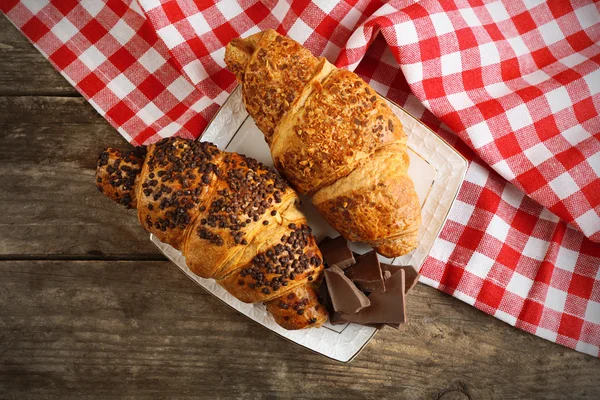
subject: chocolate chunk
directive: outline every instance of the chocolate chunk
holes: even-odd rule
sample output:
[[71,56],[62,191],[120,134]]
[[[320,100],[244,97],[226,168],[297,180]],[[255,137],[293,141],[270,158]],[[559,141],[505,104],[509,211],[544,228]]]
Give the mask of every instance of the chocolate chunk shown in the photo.
[[354,256],[349,247],[346,239],[341,236],[339,236],[334,239],[327,237],[324,238],[319,245],[321,251],[324,259],[328,266],[336,265],[343,270],[356,263],[355,262]]
[[370,305],[353,314],[344,313],[342,318],[349,322],[354,322],[362,324],[374,324],[378,323],[395,324],[406,323],[405,298],[405,294],[404,290],[405,284],[405,274],[404,270],[400,270],[385,282],[386,290],[384,293],[374,292],[369,295]]
[[342,325],[348,323],[348,321],[345,321],[342,314],[334,311],[329,313],[329,321],[331,325]]
[[[351,321],[346,321],[342,313],[336,312],[335,311],[329,313],[329,321],[331,325],[341,325],[349,323]],[[362,324],[362,325],[375,328],[377,329],[381,329],[387,324]]]
[[356,264],[345,270],[345,274],[349,278],[362,290],[368,292],[384,292],[385,288],[384,281],[376,251],[372,251],[359,256],[356,260]]
[[320,284],[318,296],[321,304],[323,304],[330,314],[333,313],[333,310],[329,296],[326,281],[322,280],[321,284]]
[[327,269],[324,272],[328,290],[334,310],[346,314],[353,314],[369,306],[370,302],[366,295],[359,290],[350,279],[345,276],[343,271],[336,265],[332,265]]
[[[405,293],[407,293],[415,286],[419,279],[420,275],[417,271],[413,266],[399,266],[381,263],[381,268],[384,273],[384,278],[386,280],[400,270],[404,270],[405,274]],[[386,278],[385,275],[390,275]]]
[[[403,270],[405,274],[405,295],[415,286],[419,279],[420,275],[413,266],[398,266],[382,263],[381,267],[384,272],[384,279],[386,280],[398,271]],[[395,329],[399,330],[406,325],[402,324],[386,324]]]

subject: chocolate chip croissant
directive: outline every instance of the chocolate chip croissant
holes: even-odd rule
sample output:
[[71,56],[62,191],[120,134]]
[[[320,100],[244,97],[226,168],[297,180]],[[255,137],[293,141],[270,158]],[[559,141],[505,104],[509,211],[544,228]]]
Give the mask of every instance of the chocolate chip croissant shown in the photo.
[[226,48],[225,62],[242,86],[243,100],[247,110],[263,133],[270,148],[275,166],[299,192],[311,195],[313,204],[333,227],[349,240],[368,243],[381,254],[390,257],[406,254],[416,247],[420,220],[420,205],[412,181],[408,175],[407,139],[401,123],[383,99],[359,77],[352,72],[336,68],[323,57],[317,58],[298,43],[270,29],[243,39],[233,39]]
[[327,318],[327,311],[319,304],[315,286],[321,279],[323,266],[321,254],[304,216],[298,208],[298,195],[274,171],[255,160],[236,153],[223,152],[211,143],[169,138],[149,146],[146,151],[134,151],[126,154],[114,149],[107,149],[99,157],[96,175],[97,187],[108,197],[129,208],[137,208],[138,216],[144,228],[162,241],[181,251],[189,268],[196,274],[204,278],[213,278],[232,295],[246,303],[264,302],[277,323],[288,330],[320,326]]

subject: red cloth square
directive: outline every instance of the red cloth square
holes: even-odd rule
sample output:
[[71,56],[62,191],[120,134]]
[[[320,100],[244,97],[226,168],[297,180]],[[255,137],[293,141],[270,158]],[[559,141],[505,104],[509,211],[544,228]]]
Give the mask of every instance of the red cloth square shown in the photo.
[[108,32],[100,22],[96,19],[92,19],[80,30],[81,34],[87,38],[90,42],[90,43],[94,44],[104,37]]
[[557,19],[565,15],[569,14],[573,12],[573,8],[570,3],[560,0],[548,0],[547,5],[551,12],[553,16]]
[[[481,112],[481,113],[486,120],[494,117],[501,114],[505,111],[502,105],[497,99],[492,99],[479,103],[477,106]],[[497,147],[501,148],[502,146],[500,145]]]
[[79,2],[78,0],[63,0],[59,1],[53,2],[54,7],[55,7],[65,16],[71,12],[74,8],[78,6]]
[[594,102],[591,98],[587,98],[573,105],[575,115],[578,121],[582,123],[591,119],[595,117],[598,117],[598,113],[595,111],[595,107]]
[[459,284],[464,273],[464,269],[462,268],[450,265],[447,265],[443,276],[440,281],[440,285],[442,286],[442,290],[447,293],[452,294],[454,290]]
[[257,24],[264,20],[270,13],[269,9],[261,2],[257,2],[246,10],[246,13],[251,20],[256,24]]
[[[524,152],[520,145],[514,133],[510,133],[497,139],[496,142],[498,148],[500,152],[505,159]],[[489,107],[487,112],[493,112]]]
[[419,41],[420,52],[422,61],[426,61],[436,59],[440,57],[441,53],[439,41],[437,37],[432,38]]
[[579,164],[585,161],[585,158],[577,148],[570,148],[560,153],[556,154],[556,159],[563,165],[566,170],[569,170]]
[[105,83],[95,74],[93,73],[88,75],[81,81],[77,85],[78,89],[82,91],[86,96],[91,97],[95,95],[100,91],[106,87]]
[[139,84],[138,88],[149,100],[153,100],[160,94],[165,90],[165,86],[155,77],[153,75],[149,75],[143,82]]
[[107,116],[113,120],[117,125],[122,125],[135,115],[135,112],[131,110],[131,109],[124,101],[120,101],[119,103],[114,106],[107,112]]
[[543,305],[531,300],[526,299],[524,303],[523,307],[519,316],[519,319],[535,326],[539,325],[540,320],[542,316],[544,309]]
[[472,29],[468,28],[464,28],[456,31],[455,33],[457,37],[459,45],[459,49],[462,51],[478,46],[478,42]]
[[528,10],[522,13],[514,16],[513,15],[512,20],[519,33],[522,35],[533,30],[537,28],[537,26],[531,15]]
[[527,192],[534,192],[547,183],[544,177],[538,169],[533,168],[519,175],[517,178],[518,181]]
[[131,66],[135,64],[136,59],[125,47],[121,47],[114,53],[109,57],[109,61],[120,71],[124,71]]
[[561,319],[560,324],[558,331],[559,334],[575,339],[579,337],[584,320],[568,314],[563,314]]
[[234,29],[230,23],[226,23],[219,26],[213,30],[213,32],[224,46],[228,44],[232,39],[237,37],[238,35],[237,31]]
[[477,295],[477,300],[482,302],[487,305],[497,309],[501,302],[505,291],[505,289],[492,283],[488,281],[484,281],[478,296]]
[[432,98],[441,97],[445,95],[445,92],[443,84],[443,79],[441,77],[433,78],[422,81],[423,86],[423,90],[431,94]]
[[458,245],[471,250],[476,250],[483,237],[484,233],[485,232],[466,226],[462,234],[457,243]]
[[569,293],[580,297],[586,299],[590,298],[593,286],[595,282],[594,278],[584,276],[577,274],[573,274],[573,276],[569,288]]
[[36,16],[32,17],[26,24],[21,27],[22,32],[33,42],[36,42],[41,39],[44,35],[50,31],[50,29]]
[[553,115],[550,115],[540,120],[535,122],[534,121],[534,126],[539,138],[543,141],[551,138],[559,134],[561,132],[557,126],[556,121]]
[[67,45],[63,45],[57,50],[49,57],[52,62],[54,62],[57,67],[63,69],[65,68],[78,58],[78,57],[69,49]]
[[172,1],[170,2],[166,2],[163,6],[165,15],[168,16],[170,22],[175,23],[180,21],[186,18],[186,16],[177,3],[177,2]]

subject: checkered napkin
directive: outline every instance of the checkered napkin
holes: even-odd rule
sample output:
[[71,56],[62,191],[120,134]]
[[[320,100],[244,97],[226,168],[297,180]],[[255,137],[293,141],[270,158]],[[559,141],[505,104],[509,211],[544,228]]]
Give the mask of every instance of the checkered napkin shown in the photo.
[[547,339],[595,356],[600,356],[600,47],[600,14],[598,4],[591,1],[535,0],[509,2],[465,1],[397,1],[329,0],[313,1],[255,0],[214,2],[210,0],[103,0],[2,0],[0,9],[127,140],[139,146],[173,134],[196,138],[236,84],[233,75],[224,69],[224,48],[230,39],[274,27],[338,65],[355,71],[376,89],[420,118],[470,160],[466,180],[438,240],[422,268],[423,282],[450,294],[510,324]]

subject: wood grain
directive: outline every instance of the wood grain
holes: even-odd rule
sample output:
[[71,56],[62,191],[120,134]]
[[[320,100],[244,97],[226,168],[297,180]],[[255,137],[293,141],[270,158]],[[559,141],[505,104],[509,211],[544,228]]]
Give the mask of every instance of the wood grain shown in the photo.
[[600,399],[600,360],[557,345],[511,327],[433,289],[418,284],[407,300],[411,325],[406,332],[383,330],[351,364],[344,365],[314,354],[275,335],[227,307],[191,282],[173,265],[164,260],[148,241],[133,212],[118,207],[96,192],[92,179],[96,155],[106,146],[125,146],[125,141],[99,116],[10,23],[0,14],[0,232],[0,399],[214,398],[263,399],[295,398],[470,399]]
[[0,392],[16,398],[97,399],[124,396],[135,398],[219,398],[264,399],[283,398],[487,399],[558,399],[599,398],[600,360],[540,339],[511,327],[429,287],[419,284],[408,298],[411,324],[405,333],[385,328],[352,363],[345,365],[325,358],[284,340],[229,308],[194,284],[169,262],[35,261],[0,261],[0,336]]
[[0,258],[20,258],[24,256],[36,258],[64,257],[69,258],[123,258],[164,259],[149,241],[148,234],[140,227],[135,211],[127,210],[112,202],[98,192],[94,180],[96,158],[104,147],[111,146],[127,148],[128,144],[83,98],[12,96],[0,98],[0,168],[2,175],[0,182],[0,250]]
[[0,95],[9,95],[40,94],[70,96],[79,96],[78,92],[51,66],[44,56],[37,51],[33,46],[8,20],[4,15],[0,13],[0,58],[1,62],[0,73]]

